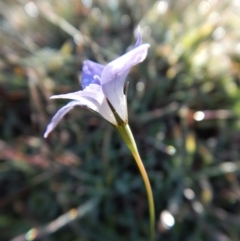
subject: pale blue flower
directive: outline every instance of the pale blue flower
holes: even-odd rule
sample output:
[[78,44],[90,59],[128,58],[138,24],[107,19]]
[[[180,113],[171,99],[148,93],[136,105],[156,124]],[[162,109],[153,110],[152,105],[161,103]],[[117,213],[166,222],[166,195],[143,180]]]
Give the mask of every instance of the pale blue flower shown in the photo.
[[120,57],[114,60],[105,66],[99,64],[92,61],[88,60],[83,63],[81,83],[83,90],[72,93],[51,96],[51,99],[71,99],[72,101],[60,109],[54,116],[51,122],[47,127],[44,137],[47,137],[49,133],[53,130],[66,113],[70,111],[74,106],[79,106],[87,108],[97,113],[113,125],[117,126],[120,118],[122,123],[128,123],[128,118],[126,98],[124,91],[124,86],[126,78],[131,68],[141,62],[146,58],[149,46],[149,44],[142,44],[142,39],[140,29],[139,27],[137,31],[138,34],[137,41],[133,49]]

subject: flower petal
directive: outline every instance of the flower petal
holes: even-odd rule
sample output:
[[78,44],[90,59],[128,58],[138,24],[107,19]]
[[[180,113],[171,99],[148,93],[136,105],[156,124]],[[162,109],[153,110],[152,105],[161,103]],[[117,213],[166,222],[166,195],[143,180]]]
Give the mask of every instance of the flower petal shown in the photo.
[[74,106],[79,105],[79,102],[77,101],[72,101],[65,106],[58,110],[59,111],[55,114],[50,123],[47,127],[47,128],[44,134],[44,138],[48,138],[47,137],[51,131],[55,128],[60,121]]
[[118,125],[117,124],[116,120],[110,108],[102,91],[102,87],[100,85],[94,84],[90,84],[90,85],[86,87],[83,91],[81,91],[65,94],[51,96],[51,99],[59,99],[57,98],[64,99],[70,99],[78,101],[79,105],[88,107],[90,109],[99,114],[108,121],[114,125]]
[[65,94],[51,96],[50,99],[69,99],[79,101],[77,102],[83,106],[86,106],[94,111],[96,111],[96,107],[95,104],[90,101],[82,96],[81,95],[83,91],[79,91],[77,92],[76,92]]
[[126,98],[123,92],[123,89],[126,77],[132,67],[141,62],[146,58],[147,53],[150,46],[149,44],[142,44],[113,61],[108,64],[104,69],[101,76],[101,83],[103,92],[114,108],[117,112],[120,117],[125,121],[127,120],[127,113]]
[[85,60],[87,61],[84,61],[82,71],[82,76],[80,81],[83,89],[84,89],[89,85],[93,83],[93,84],[97,84],[100,85],[100,83],[97,78],[96,80],[94,77],[95,75],[100,76],[104,68],[104,66],[89,60]]
[[81,96],[90,100],[93,101],[97,108],[97,111],[101,116],[114,125],[117,125],[117,123],[112,111],[109,106],[107,102],[106,98],[102,90],[102,87],[99,85],[93,84],[91,84],[88,86],[82,91]]
[[135,48],[141,45],[142,43],[142,38],[141,29],[139,25],[136,30],[137,36],[137,40],[134,47]]

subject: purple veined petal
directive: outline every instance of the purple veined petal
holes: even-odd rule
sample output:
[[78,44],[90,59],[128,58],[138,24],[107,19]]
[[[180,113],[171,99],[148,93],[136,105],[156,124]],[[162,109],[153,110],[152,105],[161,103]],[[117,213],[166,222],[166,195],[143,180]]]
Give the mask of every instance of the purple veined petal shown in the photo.
[[[55,95],[51,96],[50,99],[67,99],[76,100],[80,102],[81,103],[85,103],[90,98],[99,103],[100,105],[103,101],[103,100],[105,97],[102,91],[102,87],[100,85],[94,84],[90,84],[90,85],[86,87],[83,91],[79,91],[65,94]],[[89,102],[91,103],[87,103],[91,109],[95,109],[94,108],[91,104],[93,103]]]
[[[92,98],[92,99],[97,101],[100,104],[104,101],[105,97],[102,91],[102,87],[99,85],[95,84],[91,84],[85,88],[81,93],[82,98],[83,97]],[[100,83],[100,78],[96,78],[96,76],[94,76],[95,78],[93,79],[97,79]]]
[[102,73],[101,78],[101,83],[103,92],[114,108],[117,112],[120,117],[125,121],[127,120],[127,111],[126,98],[123,92],[124,85],[126,77],[132,67],[143,61],[146,57],[148,52],[149,44],[143,44],[128,52],[122,56],[111,62],[105,67]]
[[66,94],[54,95],[49,98],[52,99],[69,99],[77,101],[82,105],[84,106],[84,105],[93,110],[96,111],[96,107],[95,104],[94,104],[90,101],[82,96],[81,97],[81,93],[84,91],[79,91],[75,92]]
[[139,25],[138,26],[136,30],[137,38],[137,40],[134,47],[135,48],[141,45],[142,43],[142,38],[141,29]]
[[80,79],[81,85],[84,90],[88,85],[92,84],[96,84],[100,85],[100,82],[98,81],[99,80],[92,77],[96,75],[101,76],[102,72],[104,68],[104,66],[89,60],[85,60],[87,61],[84,61],[82,71],[82,75]]
[[66,105],[57,111],[57,112],[52,119],[49,125],[48,125],[46,130],[44,134],[44,138],[48,138],[47,137],[49,134],[57,125],[66,114],[77,105],[81,104],[77,101],[72,101],[70,102]]
[[114,125],[118,125],[117,124],[116,120],[108,104],[100,86],[96,84],[91,84],[88,86],[82,91],[75,92],[66,94],[56,95],[49,97],[52,99],[69,99],[77,101],[81,106],[85,106],[90,109],[99,114],[106,120]]
[[[117,123],[112,111],[109,106],[107,102],[106,98],[102,90],[102,87],[99,85],[93,84],[91,84],[88,86],[82,91],[81,96],[90,100],[95,104],[98,110],[97,112],[104,118],[108,121],[114,125],[117,125]],[[93,77],[98,80],[101,81],[100,77],[96,76]]]

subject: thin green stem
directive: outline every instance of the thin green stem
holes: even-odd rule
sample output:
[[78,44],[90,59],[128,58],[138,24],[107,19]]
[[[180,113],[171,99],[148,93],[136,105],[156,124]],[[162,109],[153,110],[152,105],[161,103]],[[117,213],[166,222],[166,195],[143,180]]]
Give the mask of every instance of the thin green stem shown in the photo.
[[128,124],[124,124],[116,127],[126,144],[130,150],[137,164],[143,179],[147,193],[149,206],[150,226],[150,240],[153,241],[155,240],[155,211],[152,190],[148,176],[140,156],[137,147],[133,136],[130,128]]

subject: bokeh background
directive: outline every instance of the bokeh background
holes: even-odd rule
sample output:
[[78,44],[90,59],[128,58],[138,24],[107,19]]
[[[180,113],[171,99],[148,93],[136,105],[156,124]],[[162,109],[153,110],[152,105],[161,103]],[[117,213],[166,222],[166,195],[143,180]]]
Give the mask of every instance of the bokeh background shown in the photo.
[[0,241],[40,240],[45,241],[137,241],[148,240],[149,223],[147,198],[142,179],[132,156],[114,128],[101,118],[84,109],[75,108],[64,118],[48,139],[42,139],[45,128],[56,111],[68,101],[49,100],[50,95],[76,91],[80,89],[79,78],[83,61],[88,59],[105,64],[125,52],[135,41],[134,33],[137,26],[141,25],[144,41],[151,44],[147,60],[132,69],[128,77],[129,84],[128,97],[129,121],[152,185],[155,200],[157,221],[156,228],[157,240],[172,241],[240,241],[240,46],[240,0],[178,0],[145,1],[137,0],[120,1],[94,0],[0,0],[0,9]]

